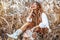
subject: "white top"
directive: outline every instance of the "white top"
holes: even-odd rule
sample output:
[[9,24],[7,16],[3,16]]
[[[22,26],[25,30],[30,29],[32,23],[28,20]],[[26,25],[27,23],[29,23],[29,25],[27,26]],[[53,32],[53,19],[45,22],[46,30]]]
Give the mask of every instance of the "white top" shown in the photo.
[[[48,19],[46,14],[44,13],[43,12],[41,16],[42,20],[42,21],[39,25],[40,28],[48,28],[49,30],[49,32],[51,32],[51,28],[50,30]],[[27,22],[32,22],[32,18],[27,17],[27,21],[26,19]]]
[[42,13],[41,18],[42,16],[42,22],[39,24],[40,28],[49,28],[49,24],[47,16],[45,13]]

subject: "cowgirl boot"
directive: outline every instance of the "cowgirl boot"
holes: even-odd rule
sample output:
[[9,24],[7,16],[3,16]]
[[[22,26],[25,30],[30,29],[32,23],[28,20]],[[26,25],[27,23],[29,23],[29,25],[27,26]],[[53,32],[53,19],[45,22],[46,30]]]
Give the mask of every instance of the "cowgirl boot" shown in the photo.
[[7,32],[7,36],[11,38],[17,39],[18,37],[22,32],[21,28],[20,30],[19,28],[17,31],[12,34],[8,34]]

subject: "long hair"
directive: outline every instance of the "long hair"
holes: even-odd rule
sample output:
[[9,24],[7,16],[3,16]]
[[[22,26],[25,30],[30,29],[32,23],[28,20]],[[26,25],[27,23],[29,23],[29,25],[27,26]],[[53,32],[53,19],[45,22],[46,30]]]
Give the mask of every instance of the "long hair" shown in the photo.
[[31,4],[36,3],[37,7],[37,9],[36,9],[38,13],[42,13],[43,11],[43,9],[41,3],[34,1],[36,2],[34,2]]
[[[37,7],[36,9],[33,9],[32,13],[31,14],[32,15],[31,18],[35,18],[36,19],[36,21],[33,19],[34,22],[36,22],[36,24],[39,24],[42,21],[42,18],[40,17],[42,13],[43,12],[42,5],[39,2],[33,2],[32,4],[36,3]],[[34,11],[34,10],[36,10]]]

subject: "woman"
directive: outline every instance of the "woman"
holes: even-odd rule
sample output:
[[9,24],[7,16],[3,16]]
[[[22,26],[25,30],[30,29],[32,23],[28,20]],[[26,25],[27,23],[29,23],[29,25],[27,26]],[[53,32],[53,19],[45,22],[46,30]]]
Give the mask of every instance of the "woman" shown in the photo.
[[25,23],[22,27],[12,34],[10,35],[11,34],[7,34],[9,37],[17,39],[19,35],[28,29],[31,29],[33,32],[34,29],[39,27],[40,28],[48,28],[50,33],[50,31],[51,31],[49,27],[48,19],[45,13],[43,13],[43,10],[41,4],[37,2],[34,2],[31,6],[31,10],[32,10],[30,14],[27,18],[27,23]]

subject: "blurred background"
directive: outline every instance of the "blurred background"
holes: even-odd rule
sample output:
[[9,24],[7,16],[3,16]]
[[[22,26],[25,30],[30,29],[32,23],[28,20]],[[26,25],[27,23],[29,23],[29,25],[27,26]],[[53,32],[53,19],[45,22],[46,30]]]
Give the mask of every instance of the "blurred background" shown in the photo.
[[[48,34],[47,34],[42,38],[40,34],[37,34],[38,36],[39,37],[34,40],[60,40],[60,0],[0,0],[0,40],[15,40],[15,39],[10,38],[6,36],[6,33],[9,33],[10,34],[14,32],[19,28],[25,23],[26,23],[26,17],[30,14],[28,14],[30,10],[29,11],[30,7],[30,4],[34,2],[35,1],[40,2],[42,6],[44,11],[47,15],[49,20],[50,26],[50,27],[52,30],[52,32]],[[29,38],[25,39],[24,37],[19,37],[17,40],[31,40]]]

